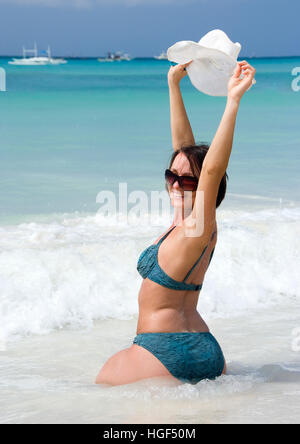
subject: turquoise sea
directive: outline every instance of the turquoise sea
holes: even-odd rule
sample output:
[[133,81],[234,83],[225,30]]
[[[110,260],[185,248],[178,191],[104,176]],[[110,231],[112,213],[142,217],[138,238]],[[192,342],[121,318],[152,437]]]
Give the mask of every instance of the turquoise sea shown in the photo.
[[[148,190],[163,189],[163,172],[170,156],[171,148],[169,117],[168,90],[166,77],[170,62],[147,59],[137,59],[130,62],[112,63],[100,63],[96,60],[70,60],[67,65],[56,66],[26,67],[8,65],[8,59],[1,58],[0,64],[7,72],[7,92],[0,95],[1,171],[0,221],[8,222],[22,220],[24,216],[68,212],[93,212],[97,210],[96,195],[101,189],[117,191],[119,182],[127,182],[129,189]],[[233,151],[228,172],[230,179],[228,192],[236,194],[265,197],[286,202],[299,202],[299,177],[300,153],[299,112],[300,94],[292,90],[292,69],[300,64],[300,58],[250,59],[257,71],[257,83],[243,100],[239,114]],[[200,94],[186,78],[183,83],[183,94],[197,141],[211,141],[219,123],[225,104],[225,98],[215,98]]]
[[[299,129],[300,93],[292,90],[293,68],[300,67],[300,58],[282,58],[248,59],[256,69],[256,83],[243,99],[239,111],[233,149],[228,170],[229,181],[226,198],[217,211],[218,243],[200,295],[198,309],[222,346],[228,366],[228,374],[215,381],[202,381],[196,385],[166,386],[164,382],[147,381],[103,390],[92,384],[102,364],[114,353],[130,346],[135,335],[141,279],[136,270],[136,262],[141,251],[168,229],[171,215],[161,214],[152,223],[144,216],[128,222],[120,207],[121,218],[117,221],[98,212],[97,194],[102,191],[118,192],[120,182],[128,184],[128,191],[161,191],[165,188],[163,174],[172,153],[170,130],[167,76],[170,62],[151,59],[138,59],[128,62],[100,63],[96,60],[70,60],[62,66],[11,66],[6,58],[0,58],[0,66],[6,70],[7,92],[0,92],[0,386],[0,423],[202,423],[300,423],[300,273],[300,133]],[[186,77],[182,85],[183,96],[197,141],[211,142],[224,110],[226,99],[206,96],[195,90]]]

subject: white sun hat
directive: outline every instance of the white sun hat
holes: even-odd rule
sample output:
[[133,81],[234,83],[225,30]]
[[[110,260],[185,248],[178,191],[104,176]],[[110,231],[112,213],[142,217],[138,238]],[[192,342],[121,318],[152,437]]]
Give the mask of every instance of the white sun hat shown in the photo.
[[206,94],[214,96],[227,96],[227,86],[229,79],[233,74],[237,64],[237,59],[241,49],[241,44],[237,42],[233,43],[226,34],[221,30],[216,29],[209,32],[197,43],[192,41],[180,41],[169,48],[167,52],[168,60],[176,63],[183,64],[193,61],[186,69],[192,83],[197,89]]

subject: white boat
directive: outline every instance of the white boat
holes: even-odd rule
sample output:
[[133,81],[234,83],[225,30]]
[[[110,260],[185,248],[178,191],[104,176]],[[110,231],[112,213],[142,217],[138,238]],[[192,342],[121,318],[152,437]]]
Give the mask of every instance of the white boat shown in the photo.
[[[36,65],[40,66],[41,65],[54,65],[65,64],[68,62],[64,59],[58,58],[51,58],[51,50],[49,45],[46,52],[47,56],[38,56],[37,44],[35,42],[34,49],[26,49],[23,47],[23,59],[17,58],[13,58],[13,60],[8,62],[9,64],[14,65],[32,66]],[[29,54],[33,57],[28,57]]]
[[162,52],[159,56],[155,56],[153,57],[157,60],[168,60],[167,54],[166,52]]
[[130,61],[132,60],[130,56],[128,54],[124,54],[120,56],[120,60],[122,61],[122,60],[126,61]]
[[127,54],[123,54],[120,52],[113,53],[109,52],[107,53],[107,57],[99,58],[98,59],[99,62],[112,62],[119,61],[117,62],[124,61],[130,61],[131,59],[131,57]]

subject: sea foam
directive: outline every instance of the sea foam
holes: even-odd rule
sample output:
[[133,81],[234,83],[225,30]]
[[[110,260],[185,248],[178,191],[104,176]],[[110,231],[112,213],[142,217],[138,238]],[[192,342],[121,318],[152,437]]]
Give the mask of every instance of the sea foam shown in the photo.
[[[69,326],[73,328],[91,327],[94,320],[113,318],[118,319],[129,319],[138,315],[137,295],[142,280],[136,269],[136,262],[141,251],[160,236],[170,225],[170,219],[158,219],[156,225],[150,225],[145,219],[128,222],[124,219],[112,220],[98,214],[91,216],[71,216],[44,223],[26,223],[18,225],[0,227],[0,341],[29,334],[45,334],[52,330]],[[283,302],[288,303],[300,299],[299,291],[300,285],[299,266],[300,208],[284,208],[251,212],[228,210],[219,210],[217,216],[219,235],[213,260],[206,275],[198,306],[200,313],[210,317],[232,316],[245,311]]]

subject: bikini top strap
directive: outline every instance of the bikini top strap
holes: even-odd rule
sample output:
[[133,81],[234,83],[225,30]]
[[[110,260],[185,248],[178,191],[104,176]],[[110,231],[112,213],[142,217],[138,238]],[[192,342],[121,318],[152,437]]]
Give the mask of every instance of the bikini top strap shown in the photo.
[[188,278],[195,268],[203,256],[208,246],[208,244],[204,249],[200,257],[199,258],[192,267],[190,271],[187,274],[183,281],[184,282],[185,282],[187,278]]
[[160,245],[163,241],[171,232],[176,226],[176,225],[170,229],[159,241],[156,245]]

